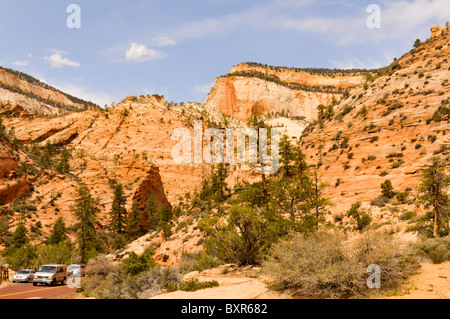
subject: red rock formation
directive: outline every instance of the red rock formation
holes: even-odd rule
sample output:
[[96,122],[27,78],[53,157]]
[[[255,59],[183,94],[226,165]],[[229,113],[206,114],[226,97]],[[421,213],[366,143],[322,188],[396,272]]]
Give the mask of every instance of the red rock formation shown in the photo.
[[153,165],[148,172],[146,177],[144,181],[140,185],[133,196],[133,202],[137,202],[141,203],[142,207],[145,207],[146,202],[148,198],[151,194],[155,195],[157,200],[160,205],[165,204],[171,208],[172,207],[167,198],[165,193],[164,188],[159,171],[159,168]]

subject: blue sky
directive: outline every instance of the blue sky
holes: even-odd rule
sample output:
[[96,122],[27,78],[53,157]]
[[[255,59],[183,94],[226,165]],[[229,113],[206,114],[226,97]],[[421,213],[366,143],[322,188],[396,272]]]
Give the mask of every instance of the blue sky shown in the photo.
[[[398,57],[412,48],[413,41],[417,38],[426,39],[430,34],[429,28],[434,24],[444,25],[450,18],[449,0],[402,0],[398,1],[376,0],[320,0],[167,0],[163,1],[119,0],[16,0],[0,2],[0,65],[22,71],[76,96],[104,105],[119,101],[131,94],[165,94],[166,100],[203,102],[215,78],[228,72],[233,65],[247,61],[294,67],[370,68],[388,65],[394,57]],[[70,15],[66,9],[71,4],[77,4],[81,10],[81,29],[69,29],[65,23]],[[369,29],[366,23],[370,15],[366,10],[370,4],[377,4],[381,9],[381,27]]]

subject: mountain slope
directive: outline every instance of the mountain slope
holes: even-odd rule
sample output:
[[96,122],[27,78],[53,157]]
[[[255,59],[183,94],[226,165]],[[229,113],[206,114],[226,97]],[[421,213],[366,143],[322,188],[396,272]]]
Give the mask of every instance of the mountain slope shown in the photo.
[[62,110],[69,111],[84,109],[88,107],[98,108],[98,105],[70,95],[54,88],[24,73],[9,69],[0,67],[0,104],[13,103],[18,103],[28,111],[32,113],[51,114],[55,114]]
[[[399,226],[398,218],[404,211],[412,211],[420,215],[423,211],[414,205],[415,191],[418,185],[421,170],[430,164],[429,159],[436,155],[444,157],[449,155],[450,136],[448,110],[450,99],[450,65],[449,28],[446,28],[394,62],[384,75],[370,79],[364,84],[352,89],[348,98],[342,99],[335,109],[336,115],[332,120],[321,123],[317,121],[306,129],[301,139],[301,146],[311,163],[319,163],[319,174],[328,185],[325,194],[336,203],[333,211],[335,215],[344,214],[353,203],[360,202],[374,217],[375,222]],[[387,179],[391,180],[395,190],[409,194],[405,203],[401,204],[394,200],[385,207],[370,204],[381,192],[380,184]],[[447,107],[447,116],[443,112]]]

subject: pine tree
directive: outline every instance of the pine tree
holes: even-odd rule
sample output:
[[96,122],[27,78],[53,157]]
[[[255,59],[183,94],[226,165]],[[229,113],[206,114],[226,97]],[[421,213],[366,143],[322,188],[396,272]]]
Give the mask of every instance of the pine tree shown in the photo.
[[12,235],[11,242],[12,247],[19,248],[23,247],[24,246],[29,243],[30,240],[27,235],[28,231],[24,224],[20,223],[16,228]]
[[69,160],[71,156],[71,151],[65,148],[61,151],[61,157],[55,168],[58,173],[63,174],[67,174],[71,171],[70,170]]
[[154,193],[150,194],[146,202],[146,206],[145,207],[144,212],[141,218],[141,232],[145,234],[146,233],[151,229],[155,229],[158,223],[157,216],[157,212],[158,204],[157,199]]
[[311,187],[312,191],[312,195],[309,201],[309,208],[313,214],[308,216],[313,216],[313,221],[314,229],[318,229],[320,222],[324,221],[324,217],[327,207],[332,205],[331,201],[323,196],[323,191],[327,185],[321,182],[318,174],[318,170],[319,169],[315,168]]
[[223,201],[226,197],[226,193],[228,190],[228,186],[226,182],[226,178],[227,178],[229,170],[229,164],[219,163],[211,176],[211,190],[215,196],[216,201],[221,202],[219,201]]
[[294,150],[293,159],[294,161],[293,166],[295,167],[296,171],[295,173],[300,177],[300,182],[301,182],[300,186],[302,186],[303,180],[308,177],[309,166],[306,161],[306,155],[301,151],[302,150],[298,148]]
[[10,219],[12,218],[7,215],[0,217],[0,244],[7,246],[9,246],[10,242],[11,235],[10,228]]
[[85,263],[98,252],[102,250],[101,244],[96,235],[95,229],[94,225],[97,219],[97,215],[100,211],[98,204],[98,199],[94,199],[85,183],[80,183],[77,189],[78,196],[74,204],[69,207],[74,212],[77,222],[74,227],[77,232],[77,239],[78,247],[82,263]]
[[[439,237],[441,233],[448,234],[449,232],[449,221],[450,197],[447,193],[447,189],[450,184],[450,176],[446,175],[444,161],[441,161],[439,157],[432,158],[432,163],[428,168],[423,171],[421,178],[421,183],[418,190],[420,195],[418,198],[419,203],[423,204],[427,207],[432,207],[434,215],[433,232],[433,237],[435,238]],[[441,219],[446,219],[446,230],[441,223]]]
[[326,106],[322,104],[321,104],[317,106],[318,115],[318,119],[320,123],[324,123],[323,122],[325,118],[325,116]]
[[140,203],[135,201],[132,205],[131,211],[128,215],[125,232],[127,237],[129,240],[133,240],[139,237],[142,233],[141,227],[140,210]]
[[158,226],[163,232],[163,234],[164,238],[168,238],[172,233],[171,232],[171,221],[173,218],[173,214],[171,209],[167,204],[163,203],[158,209],[157,213],[159,221]]
[[290,176],[291,174],[291,166],[292,162],[294,159],[294,153],[293,146],[287,135],[283,135],[281,139],[280,140],[279,146],[280,150],[279,153],[280,159],[280,163],[282,167],[283,175],[286,176]]
[[27,235],[28,231],[25,225],[25,212],[26,211],[22,210],[19,215],[18,220],[18,224],[15,230],[12,235],[11,241],[11,245],[16,248],[20,248],[24,246],[30,242],[30,240],[28,236]]
[[124,193],[122,183],[115,183],[114,192],[114,197],[110,214],[110,221],[109,228],[112,233],[117,234],[123,234],[125,230],[126,219],[127,215],[126,204],[126,197]]
[[387,180],[381,184],[382,194],[383,195],[388,198],[390,199],[394,197],[396,194],[393,190],[392,182],[389,180]]
[[67,232],[67,230],[63,217],[59,217],[52,228],[50,236],[48,240],[48,244],[53,245],[58,244],[68,239]]
[[[257,151],[259,163],[259,166],[261,170],[261,176],[262,190],[264,201],[267,201],[268,195],[267,190],[267,186],[266,175],[264,171],[264,165],[261,161],[260,146],[260,128],[263,128],[270,129],[258,115],[253,115],[248,121],[247,123],[249,127],[256,129],[257,133]],[[268,129],[267,138],[269,138],[270,134]],[[284,113],[284,108],[283,111]]]

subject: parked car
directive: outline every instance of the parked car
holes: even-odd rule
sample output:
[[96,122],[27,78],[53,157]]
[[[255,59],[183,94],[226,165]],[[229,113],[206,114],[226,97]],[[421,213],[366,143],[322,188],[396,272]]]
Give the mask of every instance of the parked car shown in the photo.
[[84,277],[86,272],[86,266],[83,264],[72,264],[68,266],[68,273],[73,275],[75,277]]
[[12,281],[13,283],[20,282],[27,282],[31,283],[33,281],[34,275],[34,271],[29,269],[24,269],[20,270],[13,276]]
[[33,287],[40,283],[47,285],[55,285],[56,283],[65,284],[69,275],[67,271],[67,265],[42,265],[35,274],[33,281]]

